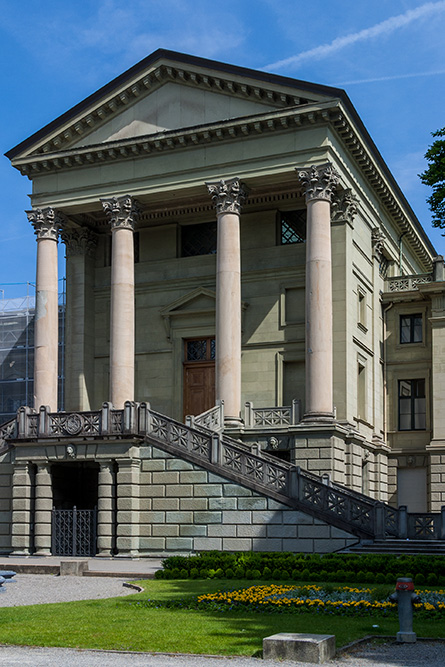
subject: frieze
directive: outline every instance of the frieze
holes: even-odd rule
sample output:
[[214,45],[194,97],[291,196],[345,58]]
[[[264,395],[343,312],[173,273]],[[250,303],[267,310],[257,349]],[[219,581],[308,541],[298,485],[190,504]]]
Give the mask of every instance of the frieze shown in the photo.
[[110,222],[112,232],[113,231],[119,229],[127,229],[134,231],[140,211],[141,210],[138,202],[129,195],[125,195],[120,197],[114,197],[101,199],[104,210]]
[[306,169],[297,169],[298,177],[304,189],[307,202],[313,200],[325,200],[330,202],[340,179],[339,175],[331,164],[329,163],[319,166],[313,165]]
[[207,189],[213,200],[217,214],[228,213],[235,213],[239,215],[241,212],[241,208],[247,197],[248,193],[248,189],[241,182],[237,176],[229,180],[221,180],[217,182],[206,182]]

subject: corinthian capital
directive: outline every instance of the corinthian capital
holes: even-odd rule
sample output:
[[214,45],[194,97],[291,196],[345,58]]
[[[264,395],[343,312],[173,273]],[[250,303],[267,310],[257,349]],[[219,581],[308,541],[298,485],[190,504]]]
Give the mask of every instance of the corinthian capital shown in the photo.
[[118,197],[114,197],[106,199],[101,199],[102,204],[105,212],[110,221],[112,231],[123,228],[134,231],[140,211],[139,203],[129,195]]
[[334,222],[346,220],[352,227],[353,225],[354,218],[358,210],[358,199],[352,191],[351,189],[345,189],[341,194],[333,197],[332,206],[332,219]]
[[319,166],[312,166],[306,169],[297,169],[299,179],[305,190],[306,201],[320,199],[330,201],[339,181],[339,175],[330,163]]
[[87,228],[82,228],[78,229],[61,229],[61,237],[66,246],[66,256],[69,257],[77,255],[86,255],[90,257],[94,256],[97,243],[97,235]]
[[34,228],[37,240],[44,239],[58,240],[58,233],[61,220],[59,216],[52,207],[47,207],[42,209],[38,208],[30,211],[26,211],[28,219]]
[[235,213],[239,215],[241,211],[241,207],[246,199],[248,194],[247,188],[243,185],[238,177],[236,177],[226,181],[222,179],[216,182],[207,182],[206,184],[208,191],[211,196],[218,214],[225,213]]

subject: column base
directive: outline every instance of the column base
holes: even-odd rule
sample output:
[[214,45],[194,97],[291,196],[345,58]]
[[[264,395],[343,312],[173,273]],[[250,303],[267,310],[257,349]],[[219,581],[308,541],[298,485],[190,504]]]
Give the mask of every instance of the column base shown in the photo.
[[97,553],[95,557],[102,558],[112,558],[113,556],[113,554],[111,550],[101,550],[101,551]]
[[302,422],[307,423],[314,423],[318,424],[321,423],[332,424],[335,420],[335,416],[333,412],[306,412],[303,417]]
[[31,551],[28,549],[19,549],[17,550],[13,550],[8,556],[8,557],[12,556],[16,557],[17,556],[26,557],[31,555]]
[[36,556],[52,556],[52,554],[50,550],[42,549],[38,549],[40,550],[36,550],[33,555]]
[[227,427],[239,427],[243,425],[243,420],[239,417],[224,416],[224,426]]

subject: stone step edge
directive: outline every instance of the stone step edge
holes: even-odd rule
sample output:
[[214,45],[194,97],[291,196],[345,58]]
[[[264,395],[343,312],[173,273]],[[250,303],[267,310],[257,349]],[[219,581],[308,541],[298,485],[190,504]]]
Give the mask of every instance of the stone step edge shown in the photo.
[[[0,570],[12,570],[19,574],[33,574],[56,575],[60,574],[60,565],[32,564],[22,564],[0,563]],[[122,578],[135,580],[146,579],[154,579],[154,572],[149,573],[145,572],[108,571],[103,571],[87,570],[89,571],[84,571],[82,576],[93,577],[105,577]]]

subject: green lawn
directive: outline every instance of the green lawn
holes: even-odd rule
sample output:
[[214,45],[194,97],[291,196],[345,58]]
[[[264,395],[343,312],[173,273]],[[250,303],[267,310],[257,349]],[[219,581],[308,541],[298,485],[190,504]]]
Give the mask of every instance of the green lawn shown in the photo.
[[[130,602],[147,598],[163,601],[223,589],[247,587],[261,582],[201,580],[193,581],[167,581],[145,580],[141,584],[145,589],[143,593],[115,599],[75,602],[0,609],[1,643],[145,651],[253,655],[262,649],[262,638],[278,632],[306,632],[336,634],[338,648],[367,634],[395,635],[398,629],[397,618],[319,616],[311,614],[269,614],[236,612],[216,613],[175,609],[138,607]],[[415,620],[415,630],[419,636],[439,637],[444,635],[444,620]],[[377,623],[380,628],[372,628]]]

